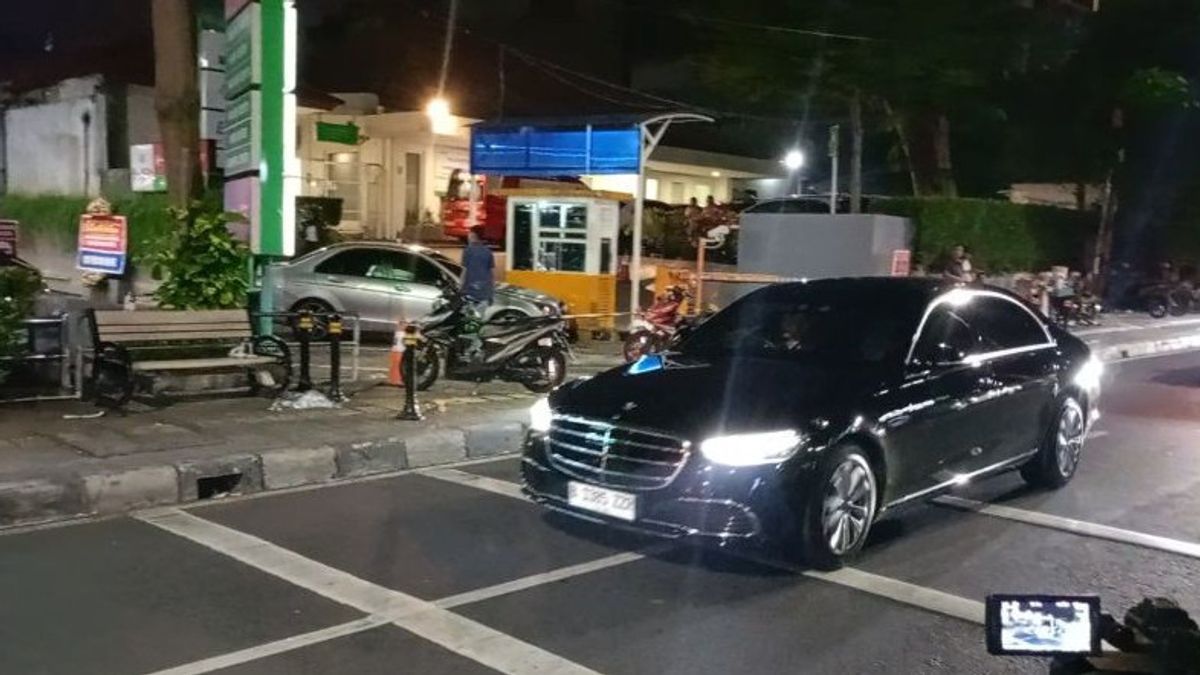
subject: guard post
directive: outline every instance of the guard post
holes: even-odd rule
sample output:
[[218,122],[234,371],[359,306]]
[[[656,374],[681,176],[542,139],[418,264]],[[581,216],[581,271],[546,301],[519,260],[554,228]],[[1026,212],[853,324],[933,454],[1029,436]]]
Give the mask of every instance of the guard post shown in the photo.
[[343,330],[342,317],[337,314],[333,314],[328,319],[327,329],[330,347],[330,383],[328,397],[332,400],[340,402],[346,400],[340,389],[341,342]]
[[297,322],[298,330],[297,330],[300,349],[300,373],[296,391],[305,392],[313,388],[310,370],[310,351],[311,335],[313,327],[313,317],[310,311],[303,310],[299,312]]
[[417,380],[416,351],[420,341],[416,325],[411,323],[405,326],[403,339],[405,348],[402,358],[403,377],[405,393],[405,405],[397,419],[408,421],[421,421],[423,417],[420,412],[416,398]]

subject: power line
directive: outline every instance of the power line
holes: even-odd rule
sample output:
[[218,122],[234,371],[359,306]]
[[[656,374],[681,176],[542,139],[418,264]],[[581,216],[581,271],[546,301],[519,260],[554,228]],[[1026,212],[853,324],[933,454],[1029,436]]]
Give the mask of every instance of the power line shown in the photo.
[[665,10],[634,6],[634,11],[678,18],[692,21],[772,32],[801,35],[831,39],[862,42],[870,42],[878,40],[872,37],[819,30],[735,20],[709,16],[705,16],[684,12],[671,12]]

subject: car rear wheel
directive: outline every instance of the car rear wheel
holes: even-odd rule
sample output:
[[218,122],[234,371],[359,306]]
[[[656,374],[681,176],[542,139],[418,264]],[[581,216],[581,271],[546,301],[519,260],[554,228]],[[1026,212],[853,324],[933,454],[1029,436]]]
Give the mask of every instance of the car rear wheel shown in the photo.
[[1068,396],[1061,403],[1053,424],[1048,431],[1038,452],[1028,463],[1021,467],[1020,472],[1023,478],[1032,485],[1048,488],[1058,488],[1067,484],[1077,471],[1087,430],[1086,414],[1081,404],[1074,397]]
[[878,499],[878,486],[869,458],[863,450],[853,445],[846,445],[834,451],[822,465],[812,486],[802,532],[803,557],[813,566],[819,569],[836,569],[860,551],[866,541],[875,516]]
[[[326,316],[320,316],[334,313],[334,308],[325,301],[313,298],[298,301],[290,310],[297,313],[306,311],[313,314],[313,326],[310,333],[311,339],[317,341],[326,339],[328,333]],[[293,337],[299,338],[298,317],[292,317],[291,322]]]

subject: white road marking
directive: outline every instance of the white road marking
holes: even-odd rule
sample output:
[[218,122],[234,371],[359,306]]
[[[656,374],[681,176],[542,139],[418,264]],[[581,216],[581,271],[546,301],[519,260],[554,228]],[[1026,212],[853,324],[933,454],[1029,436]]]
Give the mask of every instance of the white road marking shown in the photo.
[[664,544],[652,547],[642,552],[626,552],[609,556],[596,560],[560,568],[546,572],[531,575],[514,580],[440,599],[433,602],[435,606],[446,609],[474,603],[517,592],[601,570],[641,560],[657,552],[668,550],[672,546]]
[[986,503],[959,497],[947,495],[932,500],[937,504],[990,516],[1100,539],[1137,546],[1200,559],[1200,544],[1059,516],[1028,510]]
[[147,675],[199,675],[221,669],[227,668],[323,642],[367,631],[391,623],[388,619],[373,615],[349,622],[236,651],[153,672]]
[[1110,435],[1110,431],[1106,430],[1094,430],[1089,433],[1088,436],[1089,439],[1100,438]]
[[[779,562],[738,553],[732,555],[770,566],[801,574],[811,578],[841,585],[922,609],[979,624],[983,623],[984,616],[983,603],[977,601],[851,568],[846,568],[833,572],[820,572],[792,566]],[[524,499],[518,486],[510,482],[474,475],[461,471],[449,469],[434,469],[419,472],[424,475],[518,499]]]
[[368,614],[385,618],[398,627],[493,669],[516,675],[542,675],[549,673],[596,675],[594,671],[536,646],[417,598],[358,578],[251,535],[212,522],[175,508],[150,510],[138,516],[139,520],[197,543],[303,588]]
[[1175,350],[1170,350],[1153,353],[1118,358],[1104,361],[1104,366],[1116,365],[1136,361],[1159,358],[1172,357],[1178,357],[1190,353],[1195,350],[1180,349]]
[[512,482],[474,474],[456,469],[448,468],[434,468],[417,470],[418,475],[423,475],[449,482],[467,486],[527,502],[525,496],[521,493],[520,486]]

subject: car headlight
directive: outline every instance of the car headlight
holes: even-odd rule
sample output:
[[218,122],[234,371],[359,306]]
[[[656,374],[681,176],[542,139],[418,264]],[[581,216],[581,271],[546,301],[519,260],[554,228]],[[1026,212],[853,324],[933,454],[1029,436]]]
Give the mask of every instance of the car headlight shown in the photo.
[[1104,366],[1102,362],[1093,356],[1088,359],[1079,369],[1074,375],[1073,382],[1078,386],[1089,391],[1097,389],[1099,387],[1104,370]]
[[530,409],[530,430],[537,432],[545,433],[550,430],[552,418],[552,411],[549,403],[548,398],[543,397],[533,404]]
[[782,430],[769,432],[727,435],[710,438],[702,442],[700,446],[701,453],[710,461],[731,466],[748,466],[777,463],[786,460],[795,454],[801,445],[802,437],[796,430]]
[[540,310],[543,315],[552,317],[557,316],[560,314],[558,306],[553,304],[540,304],[539,307]]

